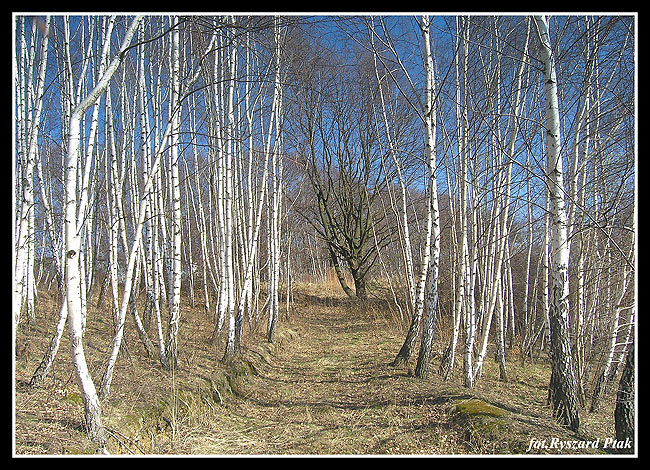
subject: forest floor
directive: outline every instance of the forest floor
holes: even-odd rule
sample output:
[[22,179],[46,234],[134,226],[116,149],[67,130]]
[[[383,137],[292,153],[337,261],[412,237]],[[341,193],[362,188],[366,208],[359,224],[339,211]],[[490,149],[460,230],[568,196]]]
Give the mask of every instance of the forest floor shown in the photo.
[[[546,401],[550,369],[544,362],[524,362],[512,353],[508,363],[509,381],[498,381],[498,367],[490,357],[474,390],[461,386],[462,358],[458,358],[455,374],[446,382],[436,373],[444,340],[437,339],[431,377],[425,381],[412,376],[415,358],[409,368],[397,369],[389,366],[403,342],[405,331],[387,301],[370,300],[364,305],[342,297],[332,290],[311,285],[298,290],[288,319],[280,319],[275,343],[267,343],[261,333],[248,332],[241,360],[228,369],[220,363],[223,347],[209,341],[214,324],[202,308],[184,308],[179,333],[180,364],[173,374],[162,371],[156,359],[147,357],[135,335],[132,318],[127,319],[126,342],[119,356],[109,400],[103,404],[104,423],[108,430],[108,449],[111,454],[238,455],[382,455],[606,454],[605,439],[615,437],[613,420],[614,396],[610,393],[597,413],[581,412],[581,432],[576,435],[553,422]],[[83,405],[73,376],[65,333],[53,370],[40,388],[26,386],[42,357],[56,321],[54,300],[40,300],[47,314],[34,325],[17,329],[14,371],[14,455],[94,453],[95,447],[84,434]],[[96,382],[100,380],[113,326],[106,306],[89,312],[85,343],[89,365]],[[580,448],[591,443],[596,449],[560,448],[560,442]],[[257,330],[265,330],[263,320]]]

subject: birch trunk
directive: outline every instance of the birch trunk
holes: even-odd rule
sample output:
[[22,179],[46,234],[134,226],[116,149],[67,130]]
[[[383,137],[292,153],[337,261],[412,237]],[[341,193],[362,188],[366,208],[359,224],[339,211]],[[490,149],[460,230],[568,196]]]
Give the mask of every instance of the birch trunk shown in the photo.
[[569,308],[568,302],[569,286],[568,274],[569,252],[567,237],[567,220],[565,211],[560,133],[560,124],[555,66],[546,16],[535,16],[541,47],[541,58],[544,69],[547,171],[550,202],[551,234],[550,259],[550,275],[551,279],[549,313],[551,337],[551,363],[552,369],[549,387],[549,398],[554,416],[561,424],[566,425],[573,431],[577,431],[580,425],[574,367],[569,338],[568,312]]
[[[244,271],[244,281],[237,309],[237,319],[236,323],[239,330],[236,335],[236,352],[238,352],[245,305],[248,301],[250,307],[252,297],[253,271],[257,257],[257,250],[265,197],[268,192],[269,159],[275,160],[280,149],[280,119],[282,108],[281,82],[279,52],[279,35],[278,30],[274,31],[276,43],[274,89],[263,155],[264,159],[264,166],[254,220],[252,210],[253,206],[251,182],[252,155],[249,155],[249,168],[248,177],[249,197],[248,226],[249,230],[248,243],[246,248],[247,260]],[[267,339],[272,342],[275,326],[271,324],[271,328],[267,332]],[[271,279],[269,290],[270,294],[275,287],[275,294],[277,298],[277,285]],[[276,300],[275,322],[277,320],[277,299]],[[270,255],[272,263],[275,251],[272,251]],[[272,187],[276,188],[279,182],[275,181]],[[277,163],[271,171],[276,170]],[[273,230],[269,236],[274,236]],[[273,320],[270,316],[269,324]],[[269,310],[269,316],[273,312]]]
[[[457,273],[454,309],[454,327],[451,341],[446,354],[446,360],[441,366],[443,377],[446,381],[451,375],[454,368],[457,343],[460,332],[460,322],[466,311],[463,307],[465,303],[468,279],[466,271],[467,267],[468,246],[467,221],[467,147],[466,143],[467,133],[467,79],[468,27],[463,25],[464,20],[461,16],[457,21],[457,53],[455,61],[456,69],[456,110],[458,149],[460,172],[459,212],[458,217],[459,223],[458,230],[460,237],[458,244],[460,251],[457,258]],[[465,338],[466,342],[472,341],[470,337],[473,333],[469,319],[465,320]],[[461,70],[459,63],[461,28],[463,39],[462,66],[463,79],[462,84],[462,93],[460,76]],[[468,364],[472,361],[467,357],[463,363]]]
[[274,139],[275,143],[272,156],[271,181],[272,190],[271,197],[271,220],[270,243],[271,247],[270,256],[270,273],[271,273],[269,294],[270,298],[267,331],[267,340],[271,343],[275,341],[275,334],[279,312],[279,286],[280,264],[280,223],[282,176],[282,161],[279,154],[281,150],[280,141],[280,130],[279,119],[281,115],[282,99],[280,80],[280,55],[281,51],[280,42],[280,32],[278,17],[274,17],[274,26],[275,66],[276,71],[275,80],[276,99],[278,108],[277,113]]
[[69,121],[67,154],[65,160],[65,225],[65,271],[66,301],[68,313],[68,324],[71,352],[76,373],[76,379],[83,398],[87,431],[90,438],[104,449],[106,442],[106,436],[101,416],[101,410],[96,389],[88,369],[82,339],[81,294],[79,257],[81,248],[80,235],[83,221],[77,217],[84,212],[77,194],[77,172],[80,149],[81,132],[80,127],[82,116],[99,98],[106,89],[113,75],[123,60],[122,54],[130,42],[141,19],[138,15],[132,22],[122,42],[119,54],[113,59],[93,90],[73,110]]
[[[426,226],[425,239],[425,244],[422,257],[421,268],[418,279],[416,291],[417,295],[414,309],[414,313],[404,342],[395,358],[391,364],[394,367],[403,367],[407,365],[420,335],[421,322],[425,300],[425,291],[427,278],[432,252],[432,248],[434,224],[434,220],[438,215],[433,212],[432,194],[429,192],[428,197]],[[428,163],[428,175],[429,179],[428,186],[429,191],[436,189],[435,174],[431,182],[433,172],[435,168],[435,160],[431,161],[431,157],[435,158],[435,154],[428,151],[435,152],[435,133],[431,126],[435,126],[435,111],[431,109],[432,116],[424,116]]]
[[616,349],[620,326],[620,316],[623,309],[623,300],[633,277],[634,272],[629,265],[625,265],[623,269],[621,282],[618,295],[614,304],[615,305],[611,320],[605,361],[596,379],[590,407],[590,412],[596,411],[599,407],[601,395],[607,383],[610,379],[610,374]]
[[[526,350],[529,340],[532,327],[532,322],[530,302],[531,297],[531,263],[533,243],[533,201],[530,197],[527,204],[527,215],[528,247],[526,261],[525,283],[524,290],[523,311],[524,319],[523,324],[524,330],[522,340],[522,362],[524,359]],[[528,175],[526,181],[527,194],[531,195],[530,179],[530,175]],[[530,167],[530,155],[527,153],[526,168]]]
[[425,123],[426,147],[426,154],[428,162],[429,178],[429,212],[431,216],[431,230],[429,234],[431,249],[427,282],[426,305],[424,316],[422,336],[415,373],[416,377],[427,379],[431,356],[437,312],[438,290],[438,275],[440,252],[440,230],[436,173],[437,168],[436,159],[436,96],[434,71],[429,29],[431,22],[430,17],[424,16],[420,20],[420,25],[425,53],[425,70],[426,78],[425,105],[423,112]]
[[[138,209],[137,218],[133,226],[134,238],[130,248],[125,241],[124,249],[128,254],[123,298],[118,311],[115,334],[111,346],[111,350],[102,382],[101,390],[103,399],[108,398],[114,365],[122,342],[125,317],[133,290],[135,268],[138,257],[141,251],[142,230],[147,212],[147,206],[144,201],[154,185],[159,175],[159,170],[163,152],[174,128],[172,121],[176,118],[170,115],[170,120],[163,135],[152,166],[151,171],[142,189],[142,194]],[[163,339],[160,313],[156,310],[161,364],[167,368],[171,367],[169,360],[169,351],[165,346],[169,343],[164,343]]]
[[[172,233],[171,247],[172,265],[169,298],[169,318],[168,333],[166,341],[165,368],[176,368],[178,356],[177,339],[180,315],[181,273],[181,203],[179,172],[180,94],[180,32],[177,26],[172,30],[171,45],[171,102],[170,112],[173,113],[170,120],[171,130],[170,145],[172,219],[171,229]],[[172,25],[177,22],[178,17],[170,17]]]
[[[236,329],[235,320],[234,290],[235,286],[233,252],[233,228],[234,224],[233,215],[233,161],[235,126],[234,104],[235,78],[237,54],[237,47],[234,42],[230,47],[230,52],[228,61],[229,69],[228,86],[226,107],[226,126],[223,176],[224,232],[224,239],[222,243],[224,279],[226,284],[224,301],[228,324],[226,348],[222,361],[226,363],[232,362],[236,356],[235,345],[235,333]],[[235,20],[232,16],[229,20],[234,27]]]
[[[17,109],[21,112],[18,122],[23,121],[24,116],[23,112],[27,112],[31,116],[26,122],[21,141],[25,138],[27,144],[23,146],[23,159],[21,167],[21,196],[18,225],[15,231],[16,235],[16,254],[14,268],[14,284],[13,307],[15,325],[19,323],[21,310],[26,296],[27,306],[27,316],[30,321],[34,319],[34,300],[35,290],[33,285],[34,267],[34,172],[38,149],[38,137],[42,110],[44,101],[43,96],[47,63],[49,35],[50,16],[46,16],[43,35],[40,47],[41,52],[35,92],[32,100],[34,109],[32,114],[31,110],[24,109],[25,99],[24,94],[18,97],[17,104],[24,104]],[[29,70],[27,64],[23,63],[20,72],[21,80],[24,81]],[[25,53],[24,36],[24,30],[21,39],[21,50]],[[32,90],[32,82],[30,73],[27,89]],[[34,42],[31,50],[36,51]]]

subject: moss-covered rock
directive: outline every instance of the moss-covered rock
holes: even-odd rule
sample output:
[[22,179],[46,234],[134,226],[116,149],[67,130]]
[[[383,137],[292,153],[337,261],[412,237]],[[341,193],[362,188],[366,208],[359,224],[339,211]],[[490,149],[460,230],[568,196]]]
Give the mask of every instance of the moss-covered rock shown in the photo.
[[474,398],[456,403],[454,407],[454,419],[457,423],[465,428],[465,436],[467,443],[479,453],[488,453],[492,452],[507,453],[513,452],[510,448],[510,429],[507,411],[482,400]]
[[469,399],[456,404],[455,411],[458,413],[469,416],[486,416],[499,417],[503,416],[507,413],[504,409],[497,407],[479,399]]
[[245,359],[241,359],[233,363],[230,368],[231,375],[236,378],[244,378],[250,375],[259,375],[258,370],[255,364],[251,360]]

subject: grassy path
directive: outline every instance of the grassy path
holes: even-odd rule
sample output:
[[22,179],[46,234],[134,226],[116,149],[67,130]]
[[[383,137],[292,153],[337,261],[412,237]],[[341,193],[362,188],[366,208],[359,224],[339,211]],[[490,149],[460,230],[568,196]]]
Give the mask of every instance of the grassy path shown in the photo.
[[323,454],[452,453],[457,444],[448,423],[449,415],[441,409],[440,394],[427,389],[425,384],[407,376],[406,371],[391,369],[388,365],[399,345],[400,337],[390,335],[385,322],[344,299],[304,310],[295,326],[301,333],[280,347],[270,366],[262,368],[256,376],[249,376],[239,391],[239,399],[230,408],[231,417],[240,419],[242,426],[239,453]]

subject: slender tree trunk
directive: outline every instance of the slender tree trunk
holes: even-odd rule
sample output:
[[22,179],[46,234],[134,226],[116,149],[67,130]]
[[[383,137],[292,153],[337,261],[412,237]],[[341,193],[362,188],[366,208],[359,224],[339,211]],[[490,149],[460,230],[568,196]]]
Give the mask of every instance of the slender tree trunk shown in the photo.
[[438,277],[440,253],[440,229],[436,173],[437,168],[436,159],[436,102],[435,81],[429,29],[431,22],[429,17],[423,16],[420,21],[423,42],[425,53],[426,90],[425,95],[425,107],[423,111],[425,122],[426,146],[426,153],[428,158],[429,178],[429,209],[432,219],[432,229],[430,233],[431,247],[430,266],[428,272],[426,306],[423,324],[423,331],[415,374],[419,378],[427,379],[431,356],[437,312],[438,288]]
[[549,314],[551,337],[551,378],[549,386],[549,397],[554,417],[562,424],[566,425],[573,431],[577,431],[580,423],[579,417],[575,375],[569,337],[568,310],[568,296],[569,292],[568,277],[569,249],[567,242],[567,224],[564,200],[563,178],[560,135],[560,122],[558,106],[557,85],[554,60],[546,17],[541,15],[535,17],[541,45],[541,57],[544,68],[544,89],[545,93],[547,172],[550,199],[551,233],[550,259],[551,269],[550,309]]
[[497,318],[498,335],[497,340],[497,347],[496,356],[499,367],[499,377],[501,381],[507,382],[507,372],[505,360],[505,334],[504,303],[502,299],[505,297],[503,292],[505,289],[502,282],[498,289],[500,291],[498,295]]
[[[171,243],[172,266],[169,299],[169,323],[165,349],[166,353],[166,367],[176,367],[178,358],[177,340],[180,317],[181,273],[181,201],[179,171],[179,163],[180,155],[179,151],[180,115],[180,69],[180,29],[176,27],[172,30],[171,59],[172,68],[171,75],[171,105],[170,110],[173,114],[170,123],[172,127],[170,143],[171,191],[172,206]],[[170,17],[171,24],[177,23],[178,17]]]
[[[40,48],[41,53],[35,94],[32,89],[31,72],[29,76],[28,90],[34,93],[33,100],[34,111],[25,109],[25,97],[21,94],[17,100],[19,111],[28,112],[29,117],[20,140],[27,139],[27,146],[23,145],[23,159],[21,167],[21,196],[18,222],[15,232],[16,236],[14,274],[14,284],[13,307],[15,325],[19,323],[21,310],[26,300],[27,306],[27,316],[29,321],[34,320],[34,304],[35,288],[33,284],[34,268],[34,171],[38,150],[38,137],[40,126],[41,113],[43,108],[43,94],[48,52],[50,16],[45,19],[44,32]],[[21,63],[20,75],[23,82],[28,71],[27,64]],[[24,30],[21,40],[24,55]],[[35,44],[32,42],[32,50],[35,54]],[[19,121],[23,121],[24,115],[21,115]]]
[[[529,198],[527,205],[527,215],[528,247],[526,261],[525,283],[524,290],[523,313],[524,318],[523,325],[523,337],[521,338],[522,346],[521,356],[523,364],[525,353],[529,340],[533,325],[532,309],[530,305],[531,293],[531,263],[533,243],[533,215],[532,217],[533,203],[532,198]],[[527,175],[526,184],[527,194],[531,195],[530,180],[530,175]],[[527,154],[526,166],[529,167],[530,163],[530,156]]]
[[[224,194],[224,240],[222,248],[224,252],[224,264],[223,268],[226,280],[225,297],[225,310],[228,320],[228,325],[226,349],[222,360],[225,364],[232,362],[236,356],[235,345],[235,333],[236,329],[235,318],[234,291],[235,286],[233,252],[233,228],[234,224],[233,213],[233,159],[235,127],[234,102],[235,77],[237,53],[237,46],[233,42],[231,46],[228,64],[230,69],[228,86],[226,115],[227,123],[225,140],[224,165],[224,181],[223,186]],[[230,19],[234,26],[234,16]]]
[[[267,339],[270,343],[275,341],[275,335],[279,313],[279,287],[280,265],[280,251],[281,223],[280,218],[281,210],[283,167],[280,155],[281,148],[280,141],[281,140],[279,120],[275,128],[275,150],[272,156],[271,180],[272,190],[271,194],[270,233],[270,265],[269,312],[267,330]],[[278,17],[274,17],[274,24],[275,70],[276,68],[275,86],[278,93],[277,97],[278,105],[278,119],[282,113],[282,92],[279,78],[280,68],[280,37],[281,33],[279,25]]]
[[[118,298],[114,302],[118,305],[118,309],[115,313],[115,333],[111,345],[111,349],[104,374],[102,378],[100,390],[101,399],[105,399],[109,396],[114,367],[122,343],[125,320],[127,310],[130,304],[138,332],[148,352],[152,350],[152,345],[145,333],[134,306],[136,291],[133,287],[136,275],[136,264],[141,251],[142,230],[148,210],[146,199],[158,176],[162,151],[165,147],[171,134],[176,128],[170,121],[166,128],[150,172],[141,191],[142,195],[138,207],[134,211],[137,215],[133,226],[134,238],[130,248],[126,239],[126,230],[122,231],[123,248],[127,257],[123,297],[120,304]],[[163,342],[160,315],[157,303],[155,301],[154,306],[156,310],[161,364],[165,367],[169,367],[169,355],[167,347]],[[116,192],[114,183],[113,199],[119,203],[119,196]],[[177,117],[171,116],[170,120],[173,121]],[[109,98],[106,103],[111,103]]]
[[86,424],[89,437],[101,447],[105,447],[106,441],[105,430],[102,423],[99,401],[95,386],[89,372],[83,347],[82,337],[81,298],[79,255],[81,246],[77,222],[76,175],[80,136],[80,115],[83,110],[74,112],[70,119],[70,124],[68,146],[68,155],[66,159],[66,194],[65,227],[66,264],[65,273],[66,297],[68,315],[69,319],[68,324],[71,353],[76,373],[75,376],[84,402]]
[[76,373],[75,376],[84,402],[86,426],[89,437],[103,449],[106,443],[106,436],[101,416],[101,410],[96,389],[88,369],[82,342],[82,324],[80,270],[79,260],[81,247],[80,231],[83,220],[77,217],[84,214],[83,198],[80,200],[77,194],[77,172],[80,149],[81,131],[80,127],[82,116],[99,98],[106,89],[111,78],[123,60],[122,53],[130,42],[141,19],[139,15],[132,21],[123,40],[120,52],[111,62],[93,90],[73,110],[69,121],[67,154],[65,161],[65,278],[69,336],[71,352]]
[[635,352],[634,343],[632,343],[628,351],[624,369],[621,377],[617,394],[616,405],[614,415],[616,439],[622,442],[631,441],[632,445],[631,449],[625,449],[620,453],[634,453],[635,445]]
[[[467,135],[467,105],[466,101],[467,93],[467,56],[468,42],[466,38],[468,31],[467,25],[462,28],[463,41],[462,64],[462,71],[463,75],[462,86],[460,77],[461,69],[459,65],[461,26],[464,21],[463,17],[457,17],[457,52],[455,61],[456,69],[456,112],[459,164],[460,168],[459,211],[458,217],[459,221],[458,230],[460,237],[458,244],[460,250],[457,255],[456,295],[454,305],[454,327],[452,337],[445,360],[441,366],[443,377],[446,381],[451,375],[454,368],[457,343],[460,333],[460,326],[461,320],[466,312],[465,305],[468,280],[467,269],[468,244],[467,221],[467,145],[466,141]],[[469,327],[470,323],[465,321],[466,342],[470,341],[469,335],[474,333]]]

